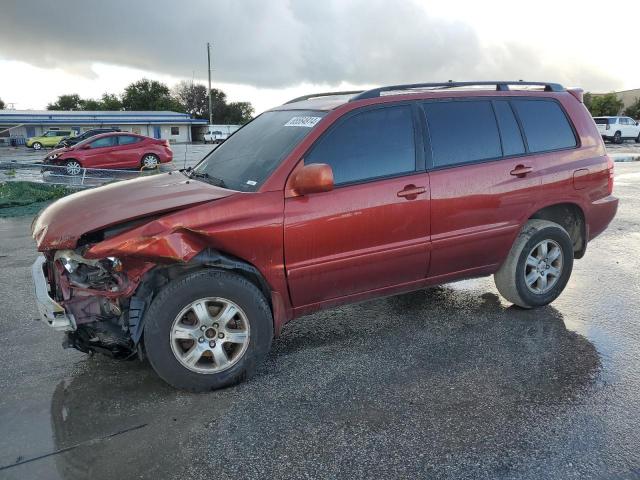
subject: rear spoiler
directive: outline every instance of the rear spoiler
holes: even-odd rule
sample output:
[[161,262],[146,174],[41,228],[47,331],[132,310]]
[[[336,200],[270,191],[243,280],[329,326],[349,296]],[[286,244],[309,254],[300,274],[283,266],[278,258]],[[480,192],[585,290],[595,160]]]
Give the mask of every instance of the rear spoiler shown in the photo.
[[567,91],[575,97],[580,103],[584,103],[584,90],[581,88],[568,88]]

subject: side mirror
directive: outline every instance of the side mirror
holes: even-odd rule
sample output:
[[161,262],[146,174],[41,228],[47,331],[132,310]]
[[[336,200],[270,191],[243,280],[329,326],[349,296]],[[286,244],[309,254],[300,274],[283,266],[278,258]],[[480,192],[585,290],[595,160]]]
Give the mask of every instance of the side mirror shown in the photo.
[[85,144],[81,146],[80,149],[84,150],[89,149],[91,148],[90,144]]
[[329,165],[316,163],[303,166],[294,173],[291,184],[291,189],[295,195],[303,195],[331,191],[334,185],[334,181],[332,169]]
[[640,125],[640,122],[636,121],[635,124],[636,126]]

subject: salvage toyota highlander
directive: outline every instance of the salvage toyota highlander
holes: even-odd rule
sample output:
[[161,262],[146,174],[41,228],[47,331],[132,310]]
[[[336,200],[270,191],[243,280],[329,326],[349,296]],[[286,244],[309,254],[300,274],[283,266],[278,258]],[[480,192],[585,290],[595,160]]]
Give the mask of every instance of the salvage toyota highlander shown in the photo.
[[246,379],[266,355],[283,325],[292,319],[325,308],[472,277],[494,275],[497,288],[507,300],[525,309],[546,305],[558,297],[569,280],[574,260],[583,257],[589,241],[605,230],[615,214],[618,202],[613,195],[613,165],[594,122],[582,102],[582,91],[550,83],[522,82],[452,82],[384,87],[366,91],[308,95],[268,111],[247,124],[193,168],[117,183],[67,196],[45,209],[33,223],[33,235],[41,255],[32,267],[40,316],[54,329],[66,332],[65,345],[86,352],[102,352],[119,358],[146,357],[159,376],[177,388],[195,391],[216,389]]

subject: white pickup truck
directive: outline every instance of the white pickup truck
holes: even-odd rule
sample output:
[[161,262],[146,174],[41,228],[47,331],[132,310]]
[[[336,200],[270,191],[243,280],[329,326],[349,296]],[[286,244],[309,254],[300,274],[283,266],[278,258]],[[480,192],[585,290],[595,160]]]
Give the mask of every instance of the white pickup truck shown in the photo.
[[230,135],[240,128],[240,125],[208,125],[207,130],[204,135],[204,143],[216,143],[216,144],[224,142]]
[[627,139],[633,139],[636,143],[640,143],[640,126],[638,122],[630,117],[616,116],[604,116],[600,117],[594,117],[594,120],[598,129],[604,140],[609,140],[616,144],[620,144]]

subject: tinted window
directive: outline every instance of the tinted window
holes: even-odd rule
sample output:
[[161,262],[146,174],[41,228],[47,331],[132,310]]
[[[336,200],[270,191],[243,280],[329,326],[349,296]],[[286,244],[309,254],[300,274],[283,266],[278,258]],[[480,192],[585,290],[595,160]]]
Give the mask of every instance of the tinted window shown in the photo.
[[91,148],[95,148],[106,147],[115,145],[116,137],[114,136],[107,136],[109,137],[105,137],[97,139],[90,143],[91,147]]
[[119,145],[126,145],[136,143],[140,141],[140,137],[131,136],[127,135],[122,135],[118,136],[118,141]]
[[57,131],[56,134],[56,136],[67,136],[71,134],[71,132],[69,131]]
[[316,163],[325,163],[332,166],[335,184],[340,184],[415,171],[415,155],[412,113],[410,106],[397,106],[376,109],[355,114],[340,122],[316,143],[309,155],[305,159],[305,164]]
[[490,101],[459,101],[457,102],[432,102],[424,104],[430,135],[434,166],[445,166],[500,157],[502,153],[498,129],[492,106]]
[[606,125],[610,123],[608,118],[594,118],[595,123],[598,124]]
[[309,133],[327,112],[321,111],[289,110],[291,111],[272,111],[263,113],[239,130],[210,154],[195,168],[196,172],[205,173],[223,180],[227,188],[246,191],[255,191],[267,177],[305,136]]
[[521,121],[530,152],[540,152],[572,147],[576,147],[576,140],[572,129],[563,111],[555,101],[543,100],[513,100],[512,103]]
[[493,102],[501,136],[503,151],[503,155],[507,156],[521,154],[525,152],[524,144],[522,138],[521,133],[516,120],[514,114],[508,101],[501,100]]

